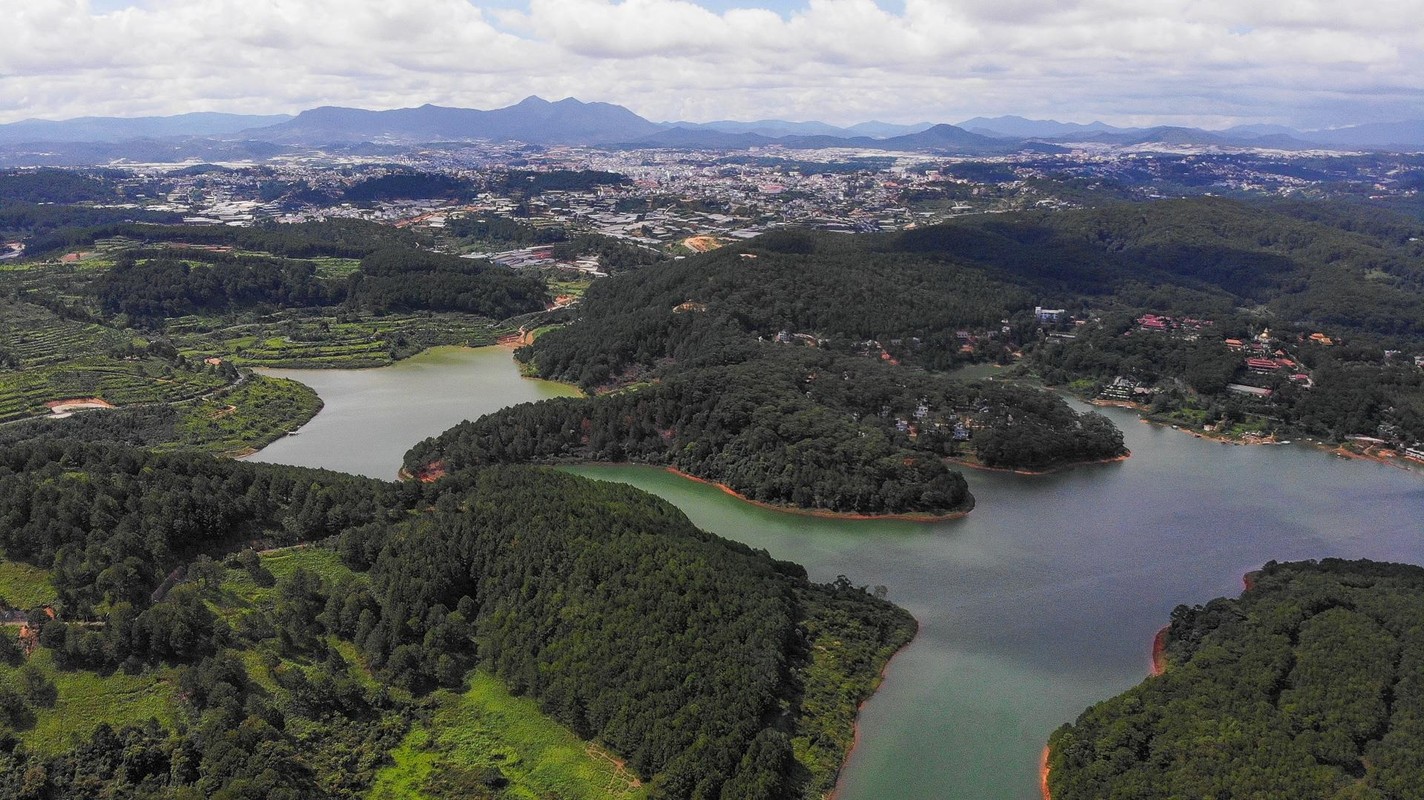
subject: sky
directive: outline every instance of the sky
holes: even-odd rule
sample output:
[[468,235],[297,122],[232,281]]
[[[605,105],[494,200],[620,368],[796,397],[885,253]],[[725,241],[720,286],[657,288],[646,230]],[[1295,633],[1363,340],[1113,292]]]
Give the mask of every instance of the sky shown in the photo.
[[503,107],[530,95],[618,103],[654,121],[778,118],[848,124],[875,119],[893,122],[954,122],[982,114],[1132,125],[1179,124],[1221,129],[1236,124],[1279,123],[1305,129],[1424,118],[1424,0],[683,0],[0,0],[0,123],[30,118],[167,115],[201,110],[271,115],[331,104],[377,109],[434,104],[476,108]]

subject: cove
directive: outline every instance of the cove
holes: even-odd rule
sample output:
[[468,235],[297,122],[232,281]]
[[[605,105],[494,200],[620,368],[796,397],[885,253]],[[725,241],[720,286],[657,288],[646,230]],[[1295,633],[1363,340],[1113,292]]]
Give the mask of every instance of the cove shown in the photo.
[[560,396],[577,396],[579,391],[563,384],[521,377],[508,349],[493,346],[480,348],[438,347],[387,367],[353,370],[313,369],[262,369],[261,374],[296,380],[314,389],[324,402],[323,410],[295,435],[280,439],[249,458],[254,461],[325,468],[389,480],[395,479],[405,452],[416,442],[439,433],[453,425],[511,405]]
[[[1138,682],[1148,674],[1152,638],[1175,606],[1240,593],[1242,574],[1268,561],[1338,556],[1424,563],[1424,475],[1370,462],[1346,460],[1306,446],[1241,447],[1219,444],[1141,422],[1128,410],[1103,409],[1126,435],[1132,459],[1042,476],[966,471],[978,505],[967,518],[934,524],[820,519],[760,508],[652,467],[579,467],[570,472],[637,485],[678,505],[698,526],[800,563],[819,581],[845,574],[858,585],[886,585],[889,599],[911,610],[922,625],[917,639],[891,662],[884,685],[862,710],[859,743],[841,777],[838,800],[946,798],[1028,800],[1038,797],[1038,757],[1050,732],[1085,708]],[[261,460],[321,466],[390,478],[407,446],[458,421],[412,411],[412,403],[451,402],[450,413],[478,413],[567,390],[520,379],[505,350],[445,351],[388,368],[350,372],[281,371],[316,388],[328,405],[302,432],[261,451]],[[392,393],[389,403],[346,401]],[[389,405],[391,414],[377,418],[372,409]]]

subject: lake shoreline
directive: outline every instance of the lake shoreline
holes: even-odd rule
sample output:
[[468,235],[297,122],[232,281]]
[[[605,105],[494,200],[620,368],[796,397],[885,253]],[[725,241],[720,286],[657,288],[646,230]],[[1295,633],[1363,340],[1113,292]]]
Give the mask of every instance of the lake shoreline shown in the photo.
[[[1149,672],[1149,677],[1160,677],[1167,671],[1166,646],[1170,629],[1169,625],[1161,627],[1154,636],[1151,649]],[[1045,800],[1052,800],[1048,784],[1049,776],[1049,760],[1051,756],[1051,745],[1045,745],[1041,754],[1040,769],[1041,797]],[[1258,571],[1254,570],[1243,574],[1241,580],[1244,592],[1249,592],[1255,589],[1255,581]]]
[[[575,460],[566,462],[527,462],[530,466],[561,467],[648,467],[657,468],[683,479],[712,487],[744,503],[771,511],[823,519],[855,521],[902,521],[920,523],[934,523],[963,519],[973,510],[974,502],[971,494],[968,509],[938,514],[927,512],[910,512],[894,514],[863,514],[781,505],[750,499],[729,486],[685,472],[675,467],[633,462],[617,462]],[[424,465],[413,472],[407,467],[401,467],[397,474],[398,480],[418,480],[425,483],[432,482],[448,474],[448,468],[441,460]]]
[[1121,455],[1102,459],[1063,463],[1038,470],[995,467],[949,458],[948,463],[957,467],[962,467],[978,471],[1027,476],[1031,477],[1046,476],[1060,473],[1080,467],[1118,463],[1128,460],[1132,455],[1130,451]]
[[[1164,674],[1167,668],[1166,653],[1166,643],[1170,626],[1163,626],[1154,635],[1151,647],[1148,673],[1150,677],[1159,677]],[[1040,793],[1042,800],[1053,800],[1049,785],[1050,770],[1050,761],[1052,754],[1051,744],[1045,744],[1040,754],[1039,769]],[[1247,581],[1253,573],[1247,573],[1242,579]]]
[[1201,430],[1170,418],[1153,416],[1149,408],[1141,404],[1124,401],[1093,399],[1084,401],[1096,407],[1119,408],[1138,412],[1140,421],[1152,425],[1171,428],[1200,439],[1238,446],[1268,446],[1301,443],[1342,458],[1374,462],[1417,473],[1424,466],[1424,462],[1415,462],[1390,448],[1388,453],[1374,452],[1375,446],[1368,447],[1362,451],[1353,449],[1345,444],[1333,444],[1312,439],[1304,433],[1299,433],[1296,439],[1281,440],[1277,434],[1245,438],[1221,434],[1213,431]]
[[[968,509],[938,514],[927,512],[912,512],[893,514],[865,514],[788,506],[758,501],[749,498],[727,485],[699,477],[670,466],[664,466],[664,470],[679,477],[713,487],[741,501],[767,510],[825,519],[860,521],[903,521],[921,523],[932,523],[965,518],[972,511],[974,502],[971,495]],[[588,465],[608,464],[608,462],[584,462]]]
[[880,688],[888,678],[890,670],[895,661],[903,654],[920,634],[920,625],[917,619],[915,634],[891,656],[881,668],[877,680],[870,693],[860,700],[857,706],[853,726],[853,736],[851,745],[845,753],[837,770],[837,782],[829,794],[825,796],[825,800],[837,800],[840,790],[840,776],[861,743],[862,735],[861,714],[866,704],[879,692]]
[[1051,746],[1045,745],[1041,752],[1039,769],[1040,783],[1040,793],[1043,800],[1053,800],[1049,786],[1049,779],[1050,769],[1049,762],[1051,754]]
[[[910,653],[894,655],[882,684],[858,711],[853,737],[846,738],[836,800],[872,800],[879,797],[965,797],[1006,800],[1040,797],[1042,749],[1052,731],[1093,704],[1122,691],[1121,682],[1147,679],[1148,646],[1165,621],[1162,607],[1102,602],[1104,585],[1135,598],[1170,597],[1197,603],[1237,586],[1245,569],[1285,556],[1303,558],[1334,553],[1416,563],[1421,557],[1417,521],[1418,478],[1328,455],[1322,447],[1235,448],[1163,435],[1155,426],[1133,426],[1134,410],[1101,408],[1124,433],[1133,463],[1127,468],[1083,469],[1054,479],[964,473],[986,513],[940,526],[824,520],[754,504],[680,480],[659,465],[573,467],[573,460],[552,464],[591,478],[625,482],[670,497],[701,528],[803,566],[820,582],[842,574],[894,588],[893,600],[914,612],[919,628]],[[534,384],[515,378],[508,350],[487,349],[481,358],[430,359],[421,370],[361,370],[360,380],[322,383],[328,402],[350,395],[360,404],[331,403],[356,415],[324,414],[262,459],[392,475],[411,445],[452,425],[411,421],[446,395],[464,416],[534,398]],[[1104,666],[1059,680],[1063,639],[1083,640]],[[1230,533],[1232,546],[1202,549],[1192,543],[1203,527]],[[401,444],[371,470],[360,468],[383,435]],[[938,727],[951,712],[975,721],[954,738],[943,738]],[[1011,628],[1024,644],[1003,651],[996,629]],[[479,369],[486,373],[474,387],[446,377]],[[380,401],[396,410],[389,423],[377,419]],[[1258,510],[1248,518],[1237,509],[1241,505]],[[387,395],[361,393],[391,386]]]

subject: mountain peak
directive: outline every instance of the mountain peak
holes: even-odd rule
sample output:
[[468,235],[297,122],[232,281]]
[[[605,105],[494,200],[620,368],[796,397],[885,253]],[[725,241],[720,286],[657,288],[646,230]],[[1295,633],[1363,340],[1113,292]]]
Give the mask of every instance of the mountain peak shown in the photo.
[[534,94],[514,105],[491,110],[452,108],[426,104],[416,108],[376,111],[330,108],[304,113],[291,123],[275,126],[262,132],[280,142],[321,145],[345,142],[376,141],[419,142],[480,140],[515,140],[538,144],[599,143],[626,141],[655,132],[659,127],[620,106],[601,103],[585,103],[570,97],[552,103]]

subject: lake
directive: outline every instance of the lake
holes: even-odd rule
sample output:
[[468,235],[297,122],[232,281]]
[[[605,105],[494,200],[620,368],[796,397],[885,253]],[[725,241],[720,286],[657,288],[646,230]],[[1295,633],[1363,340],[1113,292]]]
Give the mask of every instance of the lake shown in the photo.
[[472,419],[510,405],[560,396],[578,396],[579,391],[561,383],[522,378],[506,347],[438,347],[387,367],[353,370],[313,369],[260,369],[261,374],[294,379],[314,389],[325,403],[322,412],[294,436],[283,437],[248,459],[255,461],[327,468],[389,480],[396,479],[404,453],[418,441],[437,434],[465,419]]
[[[656,468],[591,466],[569,470],[591,477],[630,483],[674,502],[699,526],[803,564],[820,581],[844,574],[860,585],[888,587],[889,599],[909,609],[921,623],[920,636],[891,663],[886,682],[862,710],[860,742],[841,778],[838,800],[922,800],[929,798],[1028,800],[1038,797],[1038,758],[1049,733],[1091,704],[1141,681],[1148,669],[1152,638],[1174,606],[1241,592],[1241,575],[1267,561],[1336,556],[1424,563],[1424,475],[1376,463],[1346,460],[1306,446],[1244,447],[1220,444],[1141,422],[1128,410],[1103,410],[1125,433],[1133,458],[1041,477],[968,471],[977,506],[965,519],[932,524],[828,520],[763,509]],[[328,405],[300,434],[269,446],[258,459],[391,477],[406,447],[463,419],[512,403],[569,392],[565,387],[520,378],[506,350],[444,349],[388,368],[356,371],[269,371],[313,386]]]

